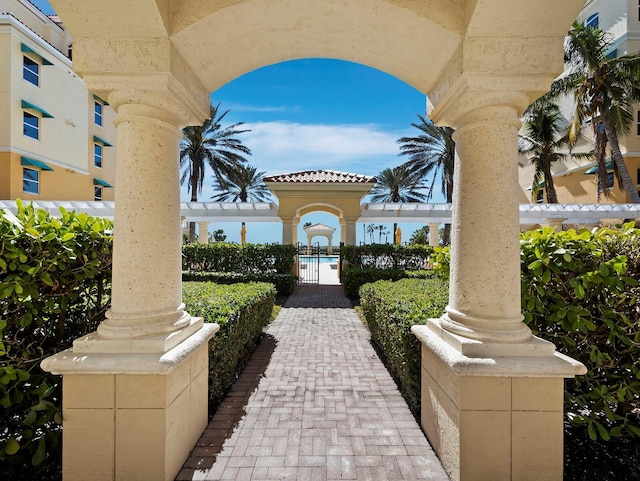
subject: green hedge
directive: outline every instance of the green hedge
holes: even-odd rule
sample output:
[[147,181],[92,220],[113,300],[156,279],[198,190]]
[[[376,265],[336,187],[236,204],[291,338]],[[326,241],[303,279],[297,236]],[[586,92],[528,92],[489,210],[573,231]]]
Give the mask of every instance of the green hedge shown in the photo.
[[350,268],[363,268],[415,270],[431,269],[430,258],[433,248],[425,245],[410,245],[406,246],[393,244],[371,244],[373,245],[351,246],[342,246],[341,255],[343,262],[347,262]]
[[227,243],[213,243],[209,244],[189,244],[183,246],[183,271],[214,272],[257,273],[274,273],[287,274],[291,273],[297,252],[295,246],[275,244],[247,244],[243,245]]
[[184,282],[183,287],[183,301],[190,315],[203,317],[208,322],[220,324],[220,329],[210,342],[209,371],[209,397],[210,411],[212,414],[237,377],[260,340],[263,328],[270,322],[275,300],[276,291],[271,284],[261,283],[222,285],[205,282]]
[[252,282],[267,282],[274,285],[278,295],[287,296],[291,294],[296,286],[297,278],[294,274],[266,273],[249,273],[203,272],[183,271],[181,280],[186,281],[213,282],[219,284],[232,284]]
[[394,269],[360,268],[350,268],[343,271],[341,280],[344,292],[347,297],[351,299],[357,299],[358,297],[360,288],[365,284],[381,280],[390,280],[394,281],[405,278],[430,278],[434,277],[433,271],[424,271],[426,270],[417,271]]
[[448,284],[438,279],[403,279],[396,282],[388,281],[380,281],[362,286],[360,290],[361,309],[371,334],[372,341],[379,349],[387,365],[399,383],[404,396],[414,415],[419,416],[420,404],[420,366],[421,348],[420,343],[410,330],[413,324],[425,324],[428,318],[436,318],[442,315],[448,299]]
[[42,371],[39,366],[42,359],[69,347],[74,339],[94,330],[102,319],[110,301],[111,256],[112,240],[109,234],[113,224],[106,220],[68,212],[61,208],[61,218],[52,218],[46,211],[36,210],[17,201],[18,215],[0,211],[0,329],[0,470],[6,480],[57,479],[60,471],[61,378]]
[[589,369],[587,374],[566,383],[565,409],[568,420],[575,426],[584,426],[592,440],[640,434],[640,292],[637,287],[640,276],[640,231],[630,224],[618,230],[603,228],[594,233],[584,230],[577,232],[572,230],[556,233],[551,229],[543,229],[524,234],[521,241],[522,271],[522,302],[525,321],[537,335],[553,342],[559,351],[582,362]]
[[[522,307],[526,322],[535,334],[554,343],[559,351],[584,363],[589,373],[566,382],[565,407],[568,422],[577,427],[582,426],[593,440],[640,435],[640,235],[640,231],[629,224],[619,229],[601,228],[595,232],[570,230],[556,233],[551,229],[543,229],[523,234],[521,239]],[[407,281],[399,281],[400,293],[389,283],[367,284],[360,289],[361,303],[374,337],[388,358],[407,348],[409,342],[390,331],[380,331],[372,317],[382,312],[384,322],[399,322],[401,332],[409,323],[422,323],[425,319],[413,319],[415,312],[402,293]],[[404,370],[419,372],[418,348],[406,358],[407,367],[398,362],[390,362],[397,377],[402,380]],[[414,383],[402,381],[409,400],[418,394]],[[448,266],[448,251],[442,250],[436,254],[444,272]],[[444,311],[447,298],[440,298],[438,307],[434,316],[440,316]],[[424,293],[415,284],[409,298],[414,295],[420,303]],[[375,300],[383,311],[371,308],[372,295]],[[438,282],[446,286],[446,275],[442,275]]]

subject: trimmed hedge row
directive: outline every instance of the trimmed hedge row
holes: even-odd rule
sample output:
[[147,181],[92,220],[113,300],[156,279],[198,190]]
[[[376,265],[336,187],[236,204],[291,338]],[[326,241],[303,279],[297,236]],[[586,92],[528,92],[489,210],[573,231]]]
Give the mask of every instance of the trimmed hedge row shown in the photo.
[[360,290],[361,309],[371,334],[372,340],[382,354],[386,363],[399,383],[411,411],[419,418],[420,412],[420,384],[421,348],[420,343],[410,330],[413,324],[426,324],[427,319],[441,316],[448,299],[448,285],[438,279],[403,279],[396,282],[388,281],[380,281],[362,286]]
[[[584,363],[589,373],[567,382],[565,400],[566,419],[571,425],[584,428],[590,439],[640,436],[640,262],[640,231],[629,224],[617,230],[602,228],[593,233],[585,230],[556,232],[551,229],[543,229],[523,234],[521,242],[522,306],[526,322],[535,334],[554,343],[559,351]],[[415,317],[422,310],[423,287],[408,283],[417,281],[398,281],[395,288],[391,282],[368,283],[360,289],[361,303],[368,324],[387,358],[392,359],[399,353],[410,350],[412,341],[387,328],[380,330],[379,325],[394,322],[399,324],[398,330],[413,338],[406,326],[415,323],[424,323],[428,315]],[[404,366],[400,358],[389,363],[396,376],[400,379],[409,402],[419,398],[419,347],[414,353],[407,353]],[[446,296],[433,298],[434,317],[443,314],[447,301]],[[441,251],[439,261],[442,266],[448,266],[447,252]],[[415,381],[404,381],[406,372],[416,372]],[[443,285],[441,293],[446,291],[446,279],[432,280]],[[411,297],[416,297],[417,307],[411,304]],[[406,297],[404,291],[409,285],[411,292]]]
[[183,271],[182,276],[183,282],[191,281],[198,282],[212,282],[225,285],[232,284],[254,282],[266,282],[274,285],[278,295],[287,296],[291,294],[296,287],[297,279],[295,275],[291,274],[269,273],[237,273],[215,272],[197,272]]
[[286,274],[291,273],[297,252],[296,247],[291,245],[269,244],[247,244],[243,245],[219,242],[208,244],[188,244],[183,246],[183,270],[187,271],[210,272],[261,273],[275,273]]
[[0,211],[0,378],[0,471],[7,480],[57,479],[60,473],[61,395],[61,378],[40,370],[40,360],[70,346],[73,340],[96,329],[110,303],[111,254],[112,240],[108,232],[113,228],[110,221],[61,210],[61,218],[53,218],[46,212],[18,202],[18,215]]
[[373,245],[351,246],[343,246],[341,251],[342,261],[348,263],[350,268],[362,268],[417,270],[431,269],[429,258],[434,249],[429,246],[412,244],[406,246],[394,244],[371,244]]
[[183,301],[190,315],[202,317],[207,322],[220,324],[220,329],[209,343],[209,400],[210,412],[213,413],[237,377],[260,340],[263,328],[270,322],[273,310],[276,293],[274,286],[267,283],[257,283],[226,285],[219,285],[207,282],[184,282],[183,287]]
[[394,281],[406,278],[411,278],[426,279],[434,277],[433,271],[420,270],[416,271],[397,269],[356,268],[343,270],[341,280],[344,292],[347,297],[351,299],[358,299],[359,291],[362,285],[380,280],[389,280]]

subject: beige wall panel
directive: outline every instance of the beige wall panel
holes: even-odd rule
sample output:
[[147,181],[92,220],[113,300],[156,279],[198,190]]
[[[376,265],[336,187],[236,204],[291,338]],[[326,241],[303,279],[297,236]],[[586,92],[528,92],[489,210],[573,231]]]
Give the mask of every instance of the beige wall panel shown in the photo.
[[11,192],[11,165],[12,167],[11,158],[11,154],[8,152],[0,152],[0,199],[12,199]]

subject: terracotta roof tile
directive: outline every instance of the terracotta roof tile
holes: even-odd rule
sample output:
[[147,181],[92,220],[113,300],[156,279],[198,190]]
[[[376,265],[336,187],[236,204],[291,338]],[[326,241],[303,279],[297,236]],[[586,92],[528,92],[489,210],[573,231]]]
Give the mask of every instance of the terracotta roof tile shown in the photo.
[[316,170],[314,171],[304,171],[280,174],[263,178],[265,182],[294,183],[375,183],[375,177],[358,174],[342,172],[330,170]]

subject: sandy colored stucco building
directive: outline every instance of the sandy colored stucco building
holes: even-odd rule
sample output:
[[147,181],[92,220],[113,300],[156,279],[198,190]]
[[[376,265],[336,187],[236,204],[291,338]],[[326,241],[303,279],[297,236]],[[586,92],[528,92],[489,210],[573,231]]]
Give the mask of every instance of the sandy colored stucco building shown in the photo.
[[0,0],[0,66],[0,132],[0,199],[47,200],[113,200],[115,183],[115,145],[116,131],[113,125],[114,113],[105,101],[89,92],[85,83],[71,68],[72,39],[57,17],[46,15],[26,0]]
[[[588,0],[578,18],[583,21],[596,26],[609,33],[613,42],[611,56],[620,56],[640,52],[640,6],[636,0]],[[595,161],[566,159],[551,166],[559,203],[596,203]],[[620,137],[620,146],[632,179],[640,192],[640,105],[636,107],[634,118],[635,120],[628,135]],[[534,169],[522,155],[519,160],[519,184],[526,193],[524,202],[530,202],[532,181]],[[609,176],[613,184],[610,197],[601,196],[600,203],[626,203],[630,201],[626,193],[613,180],[613,169],[611,165]],[[571,110],[571,102],[566,100],[560,103],[563,114],[569,119]],[[584,146],[578,146],[578,151],[590,150],[592,146]],[[588,126],[585,130],[585,137],[590,135]]]

